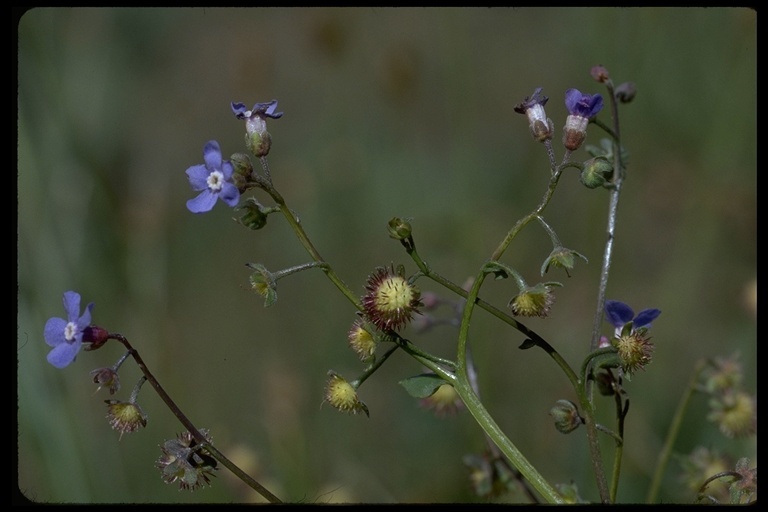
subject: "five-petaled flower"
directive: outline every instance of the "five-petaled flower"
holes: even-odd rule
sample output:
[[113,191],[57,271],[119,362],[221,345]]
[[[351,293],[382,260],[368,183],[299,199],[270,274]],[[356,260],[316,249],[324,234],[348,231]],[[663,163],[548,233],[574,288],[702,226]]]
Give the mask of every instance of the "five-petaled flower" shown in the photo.
[[91,321],[91,313],[94,303],[89,303],[80,317],[80,295],[73,291],[66,291],[63,300],[65,310],[67,314],[67,320],[60,318],[50,318],[46,323],[44,330],[44,337],[47,344],[53,348],[47,355],[48,362],[57,368],[63,368],[74,361],[83,343],[83,334]]
[[216,200],[220,199],[228,205],[232,207],[236,206],[240,197],[239,189],[233,184],[233,167],[231,163],[222,159],[222,155],[218,141],[212,140],[205,145],[203,153],[205,164],[189,167],[186,171],[192,188],[197,191],[201,191],[197,197],[187,201],[187,208],[194,213],[201,213],[209,211],[214,207]]
[[596,116],[603,106],[603,97],[599,94],[590,95],[581,93],[578,89],[571,88],[566,91],[565,96],[565,103],[569,113],[564,128],[563,143],[566,148],[571,151],[578,149],[582,144],[586,137],[586,129],[590,119]]

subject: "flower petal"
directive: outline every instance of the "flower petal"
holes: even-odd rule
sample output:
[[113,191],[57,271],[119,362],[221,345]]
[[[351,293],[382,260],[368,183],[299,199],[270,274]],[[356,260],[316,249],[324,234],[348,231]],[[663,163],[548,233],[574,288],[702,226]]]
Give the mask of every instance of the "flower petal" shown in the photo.
[[46,323],[44,330],[44,336],[46,343],[50,346],[55,347],[66,342],[64,331],[68,322],[61,318],[50,318]]
[[240,193],[236,186],[230,183],[224,182],[221,191],[219,192],[218,197],[229,206],[233,207],[237,206],[240,197]]
[[76,321],[80,315],[80,302],[81,298],[79,294],[72,291],[68,291],[64,293],[63,301],[64,303],[64,308],[67,313],[67,317],[69,321]]
[[231,181],[232,177],[234,173],[234,168],[230,161],[224,161],[221,166],[221,171],[223,175],[225,181]]
[[597,114],[603,107],[603,99],[600,94],[596,94],[591,96],[588,103],[589,103],[588,115],[586,117],[590,118],[590,119],[597,115]]
[[208,189],[207,179],[211,172],[203,165],[195,165],[187,169],[186,172],[193,190],[200,191]]
[[206,167],[210,170],[219,169],[221,168],[222,160],[222,156],[221,152],[220,147],[217,141],[211,140],[205,145],[203,153]]
[[276,107],[277,109],[278,102],[277,100],[273,100],[267,105],[269,105],[265,111],[265,115],[272,118],[276,119],[281,117],[284,113],[282,112],[275,113]]
[[206,189],[201,192],[196,198],[187,201],[187,208],[194,213],[202,213],[210,211],[216,203],[217,195]]
[[633,319],[634,315],[633,311],[629,306],[622,302],[613,300],[607,300],[605,303],[605,311],[606,319],[615,327],[620,328]]
[[231,102],[231,108],[234,114],[238,119],[242,119],[245,117],[245,113],[247,109],[245,104],[241,103]]
[[70,343],[65,342],[54,347],[48,354],[47,357],[48,362],[57,368],[64,368],[73,362],[80,348],[81,343],[77,341]]
[[76,322],[78,334],[82,334],[83,330],[90,325],[91,321],[91,312],[94,306],[94,303],[89,303],[86,307],[82,315]]
[[570,114],[575,114],[579,101],[581,100],[582,94],[579,90],[574,88],[571,88],[566,91],[565,96],[565,102],[567,109]]
[[659,309],[645,309],[639,313],[634,319],[633,326],[635,329],[643,327],[650,327],[651,322],[659,316],[661,312]]

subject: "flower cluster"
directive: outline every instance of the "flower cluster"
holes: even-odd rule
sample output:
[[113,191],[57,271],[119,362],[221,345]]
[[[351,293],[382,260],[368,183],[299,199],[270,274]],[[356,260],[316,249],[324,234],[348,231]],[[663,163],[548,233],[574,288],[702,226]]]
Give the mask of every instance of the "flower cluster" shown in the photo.
[[[603,97],[599,94],[590,95],[582,93],[574,87],[565,92],[565,104],[569,113],[563,131],[563,143],[566,148],[571,151],[578,149],[586,139],[586,129],[588,124],[599,112],[603,106]],[[542,88],[537,88],[531,96],[527,97],[514,107],[515,112],[527,115],[529,122],[529,127],[534,140],[541,142],[546,142],[552,139],[554,131],[554,126],[551,119],[547,118],[544,107],[549,99],[541,93]]]
[[[167,440],[161,446],[162,456],[156,461],[155,465],[161,472],[161,477],[166,484],[178,482],[181,490],[193,491],[205,485],[210,485],[210,477],[215,476],[213,471],[217,469],[217,463],[195,440],[190,432],[186,431],[178,435],[176,439]],[[210,445],[212,441],[207,429],[198,430],[204,437]]]

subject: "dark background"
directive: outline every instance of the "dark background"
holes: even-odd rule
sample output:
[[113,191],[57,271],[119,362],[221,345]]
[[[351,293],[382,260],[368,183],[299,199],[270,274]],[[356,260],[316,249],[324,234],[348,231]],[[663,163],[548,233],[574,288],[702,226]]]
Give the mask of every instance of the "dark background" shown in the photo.
[[[223,469],[212,487],[187,494],[163,483],[154,467],[161,443],[183,429],[147,385],[139,399],[150,420],[145,430],[120,436],[105,422],[104,389],[95,395],[88,371],[113,364],[122,353],[116,344],[85,354],[61,372],[48,364],[42,328],[49,317],[63,316],[62,293],[72,288],[95,303],[94,322],[127,336],[178,404],[198,426],[210,428],[217,446],[284,500],[308,502],[483,502],[471,494],[462,456],[483,450],[482,432],[467,413],[443,420],[420,408],[397,382],[422,370],[414,360],[398,353],[359,390],[372,416],[346,416],[321,403],[329,368],[353,380],[363,367],[345,343],[354,309],[319,271],[304,272],[279,282],[279,301],[269,309],[248,289],[246,262],[260,262],[275,271],[309,259],[283,220],[273,216],[263,231],[251,232],[231,221],[234,212],[220,204],[204,216],[188,213],[184,201],[194,196],[183,171],[201,162],[204,143],[216,138],[226,155],[243,150],[243,125],[230,113],[230,100],[249,104],[277,99],[285,116],[268,124],[273,140],[270,163],[274,181],[322,254],[352,289],[362,294],[366,277],[377,266],[400,262],[416,270],[398,243],[387,236],[386,223],[392,216],[411,217],[420,254],[438,271],[459,284],[476,273],[510,227],[538,203],[550,175],[543,146],[531,140],[526,120],[512,108],[540,86],[548,96],[558,158],[566,88],[605,93],[589,74],[592,65],[604,64],[616,82],[635,81],[637,100],[621,109],[622,132],[630,157],[608,297],[664,311],[653,327],[654,361],[627,385],[631,400],[618,501],[642,502],[674,408],[698,358],[741,353],[748,390],[756,383],[756,12],[748,9],[437,8],[69,9],[30,10],[18,21],[18,488],[29,500],[48,502],[245,502],[262,500]],[[586,499],[597,500],[583,428],[566,437],[555,430],[547,413],[557,398],[576,399],[566,378],[543,352],[517,350],[523,336],[479,311],[469,332],[487,407],[525,456],[553,483],[575,482]],[[564,283],[549,319],[527,321],[577,368],[589,347],[609,194],[581,187],[573,170],[565,175],[545,216],[565,245],[586,255],[569,278],[557,270],[544,277]],[[675,451],[685,454],[701,444],[755,460],[756,440],[727,440],[706,418],[707,400],[696,396]],[[544,232],[532,224],[502,258],[534,285],[551,246]],[[412,338],[426,349],[449,358],[455,350],[455,331],[446,327]],[[672,459],[660,497],[667,502],[690,502],[694,495],[678,486],[679,463]],[[502,308],[517,289],[512,281],[487,281],[480,295]],[[140,372],[128,362],[119,398],[126,400]],[[600,400],[601,420],[611,425],[611,403]],[[596,145],[603,134],[592,126],[587,142]],[[444,291],[425,280],[423,291]]]

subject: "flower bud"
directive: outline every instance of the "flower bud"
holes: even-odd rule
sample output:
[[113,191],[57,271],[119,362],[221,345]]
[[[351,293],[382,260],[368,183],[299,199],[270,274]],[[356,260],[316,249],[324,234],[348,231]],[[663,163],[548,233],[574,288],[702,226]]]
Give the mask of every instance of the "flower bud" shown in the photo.
[[565,399],[557,401],[550,411],[550,415],[554,418],[555,426],[559,432],[566,434],[571,432],[577,428],[583,423],[583,419],[579,415],[578,409],[574,403]]
[[267,222],[267,215],[274,210],[265,207],[256,200],[255,198],[251,197],[241,206],[236,208],[237,211],[243,211],[245,212],[240,218],[235,220],[247,228],[254,230],[258,230],[264,227]]
[[600,83],[604,83],[610,80],[609,72],[606,68],[600,65],[592,67],[590,73],[593,79]]
[[93,325],[83,328],[83,336],[82,340],[85,344],[84,350],[88,351],[97,349],[104,345],[110,338],[110,334],[107,330],[97,326]]
[[410,223],[398,217],[394,217],[389,221],[388,226],[388,230],[391,238],[398,240],[405,240],[411,236],[412,230]]
[[618,86],[615,90],[615,97],[622,103],[627,103],[631,102],[634,98],[637,92],[635,83],[631,82],[624,82]]
[[245,192],[253,170],[252,164],[250,159],[245,153],[236,153],[231,156],[230,161],[234,169],[232,177],[234,185],[237,187],[241,194]]
[[588,188],[592,189],[604,186],[610,179],[613,173],[613,164],[604,157],[598,156],[586,161],[580,176],[580,182]]

